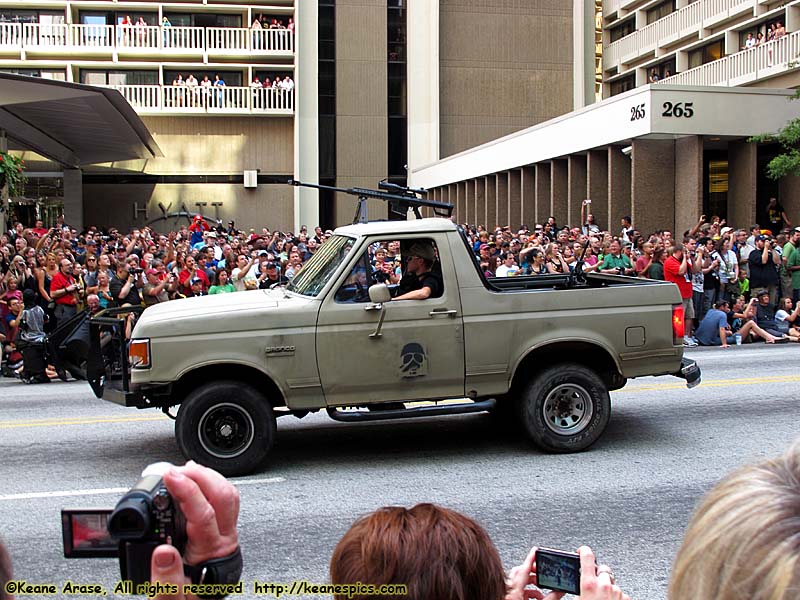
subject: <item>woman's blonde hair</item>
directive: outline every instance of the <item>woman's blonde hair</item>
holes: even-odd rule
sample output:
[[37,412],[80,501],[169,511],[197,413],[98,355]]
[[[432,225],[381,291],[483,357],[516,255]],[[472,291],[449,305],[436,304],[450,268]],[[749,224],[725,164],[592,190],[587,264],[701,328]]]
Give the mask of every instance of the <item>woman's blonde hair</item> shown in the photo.
[[727,600],[746,598],[750,600],[786,600],[800,598],[800,442],[796,442],[783,456],[735,471],[718,484],[704,497],[692,518],[674,564],[668,594],[669,600],[684,600],[688,598]]

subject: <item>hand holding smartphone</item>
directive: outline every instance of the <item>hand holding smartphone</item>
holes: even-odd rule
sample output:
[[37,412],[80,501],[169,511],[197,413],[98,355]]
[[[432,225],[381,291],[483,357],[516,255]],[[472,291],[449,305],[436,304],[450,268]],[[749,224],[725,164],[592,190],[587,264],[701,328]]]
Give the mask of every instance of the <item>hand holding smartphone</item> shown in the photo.
[[537,548],[535,556],[536,585],[541,588],[565,592],[576,595],[580,595],[581,562],[579,554],[567,552],[546,548]]

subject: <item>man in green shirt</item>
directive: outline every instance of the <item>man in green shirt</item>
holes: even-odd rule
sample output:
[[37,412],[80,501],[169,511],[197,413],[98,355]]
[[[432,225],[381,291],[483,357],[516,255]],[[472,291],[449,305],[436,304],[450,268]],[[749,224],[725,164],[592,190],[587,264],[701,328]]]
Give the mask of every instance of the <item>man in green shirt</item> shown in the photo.
[[[791,276],[792,299],[796,303],[800,298],[800,248],[793,246],[790,241],[784,248],[784,257],[786,270]],[[800,239],[800,228],[795,228],[793,232],[792,239],[796,238]],[[788,247],[790,251],[787,259],[786,252]]]
[[[788,269],[788,261],[792,254],[797,250],[800,245],[800,227],[795,227],[789,235],[789,239],[782,249],[782,258],[781,281],[783,296],[789,296],[789,290],[797,289],[794,283],[795,278],[795,274]],[[796,298],[793,299],[796,303]]]
[[601,273],[627,275],[635,275],[635,271],[629,257],[621,253],[620,241],[614,240],[609,244],[609,254],[605,256],[603,261],[599,268]]

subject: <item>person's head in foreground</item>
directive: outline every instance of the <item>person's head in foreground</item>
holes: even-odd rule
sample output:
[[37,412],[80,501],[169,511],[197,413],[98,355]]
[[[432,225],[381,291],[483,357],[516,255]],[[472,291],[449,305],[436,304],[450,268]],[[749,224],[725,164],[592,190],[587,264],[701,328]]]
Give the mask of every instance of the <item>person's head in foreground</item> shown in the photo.
[[[399,507],[385,507],[358,519],[339,542],[334,551],[330,565],[331,583],[338,584],[361,582],[378,586],[385,584],[404,584],[408,586],[408,593],[381,597],[395,597],[410,600],[437,600],[460,599],[489,600],[502,599],[505,594],[505,578],[499,554],[485,530],[477,522],[454,511],[431,504],[419,504],[410,509]],[[368,597],[354,594],[353,598]]]
[[702,500],[690,522],[682,545],[675,560],[668,595],[669,599],[704,598],[719,600],[788,600],[800,597],[800,440],[782,456],[739,469],[717,484]]

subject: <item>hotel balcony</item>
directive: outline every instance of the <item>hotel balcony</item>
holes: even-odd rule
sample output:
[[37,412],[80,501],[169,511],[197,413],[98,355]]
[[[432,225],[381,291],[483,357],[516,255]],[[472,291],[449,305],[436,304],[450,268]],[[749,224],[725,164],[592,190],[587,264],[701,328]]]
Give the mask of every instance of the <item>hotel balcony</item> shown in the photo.
[[149,85],[123,85],[119,86],[101,86],[118,90],[139,115],[176,115],[195,114],[218,115],[260,115],[291,116],[294,112],[294,90],[290,91],[273,88],[256,88],[227,86],[221,87],[200,87]]
[[168,27],[56,24],[36,24],[0,23],[0,55],[4,57],[13,56],[24,60],[26,56],[55,55],[68,54],[72,55],[115,58],[119,56],[147,58],[192,57],[206,61],[210,58],[290,57],[294,55],[294,35],[291,31],[283,29],[213,28],[193,27]]
[[658,81],[655,85],[668,84],[707,86],[740,86],[767,79],[795,70],[800,50],[800,32],[795,32],[774,41],[766,43],[754,48],[747,49]]
[[659,56],[662,50],[681,41],[692,41],[691,37],[699,40],[704,29],[709,29],[748,12],[753,14],[761,0],[698,0],[606,46],[603,50],[603,69],[608,70],[615,67],[626,66],[647,56]]

